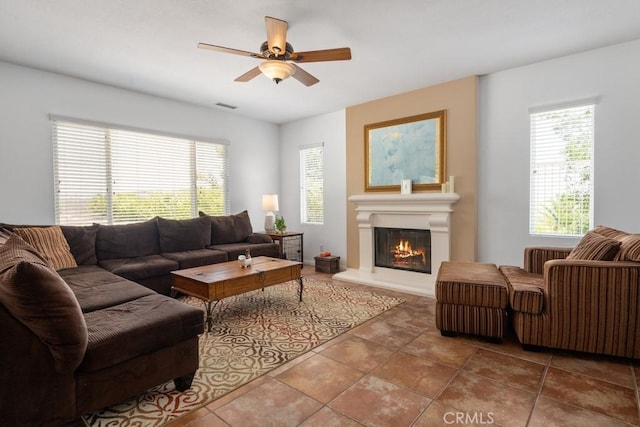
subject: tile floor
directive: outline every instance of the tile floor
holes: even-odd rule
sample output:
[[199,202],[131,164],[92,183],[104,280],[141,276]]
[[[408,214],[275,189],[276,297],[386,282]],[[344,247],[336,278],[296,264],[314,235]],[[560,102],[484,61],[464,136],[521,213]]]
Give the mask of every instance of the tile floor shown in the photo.
[[[435,326],[435,300],[368,287],[372,291],[403,297],[406,302],[344,334],[171,424],[170,427],[225,426],[417,426],[463,425],[530,426],[640,426],[638,391],[639,387],[640,363],[624,359],[592,356],[558,351],[524,352],[512,333],[500,344],[492,344],[473,337],[442,338]],[[331,276],[305,271],[306,275],[327,279]]]

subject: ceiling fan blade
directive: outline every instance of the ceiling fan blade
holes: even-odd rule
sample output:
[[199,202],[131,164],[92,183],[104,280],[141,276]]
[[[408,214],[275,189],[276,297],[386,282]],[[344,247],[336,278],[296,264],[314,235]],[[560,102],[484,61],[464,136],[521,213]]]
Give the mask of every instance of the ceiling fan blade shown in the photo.
[[262,73],[261,72],[259,68],[260,67],[255,67],[247,72],[240,76],[235,79],[236,82],[247,82]]
[[246,51],[219,46],[203,43],[198,43],[198,48],[215,51],[225,53],[235,54],[237,55],[246,56],[263,59],[265,58],[260,54],[250,52]]
[[331,49],[293,53],[289,59],[296,62],[319,62],[326,61],[349,60],[351,59],[351,53],[350,48],[346,47],[347,48],[341,48]]
[[304,84],[306,86],[312,86],[320,81],[315,77],[296,65],[297,64],[292,64],[296,70],[292,77]]
[[286,21],[267,16],[265,16],[265,21],[267,36],[267,41],[269,50],[278,56],[285,54],[286,50],[287,23]]

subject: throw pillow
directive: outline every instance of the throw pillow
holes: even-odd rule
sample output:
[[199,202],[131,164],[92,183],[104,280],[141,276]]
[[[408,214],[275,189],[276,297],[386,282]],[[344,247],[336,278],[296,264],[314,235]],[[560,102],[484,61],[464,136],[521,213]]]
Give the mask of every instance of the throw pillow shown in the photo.
[[168,219],[157,217],[160,242],[160,246],[163,253],[168,253],[185,251],[197,249],[202,249],[210,245],[211,239],[211,222],[209,218],[205,217],[200,217],[191,219],[179,220]]
[[85,321],[79,305],[71,289],[57,273],[47,266],[47,262],[36,250],[17,235],[12,235],[6,243],[0,247],[0,302],[12,315],[42,341],[46,344],[52,356],[55,369],[59,372],[73,372],[82,361],[88,342],[88,333]]
[[13,231],[35,248],[48,261],[50,266],[56,270],[77,267],[77,264],[71,252],[67,241],[59,226],[45,227],[17,228]]
[[244,242],[246,238],[250,236],[253,232],[250,219],[247,211],[245,210],[237,214],[225,216],[209,216],[201,212],[200,215],[209,217],[211,220],[211,245]]
[[48,262],[34,247],[30,245],[19,236],[14,233],[10,235],[5,244],[0,247],[0,274],[14,266],[18,262],[25,261],[39,264],[44,266],[48,266]]
[[620,253],[618,254],[618,258],[622,261],[631,261],[640,262],[640,234],[630,234],[627,236],[622,238],[621,241]]
[[593,260],[608,261],[612,260],[618,252],[621,245],[620,241],[611,238],[605,237],[595,232],[588,232],[580,241],[567,257],[566,259],[582,260]]
[[98,223],[90,226],[60,226],[65,237],[69,245],[71,252],[75,259],[78,265],[97,265],[96,248],[96,238],[99,227]]

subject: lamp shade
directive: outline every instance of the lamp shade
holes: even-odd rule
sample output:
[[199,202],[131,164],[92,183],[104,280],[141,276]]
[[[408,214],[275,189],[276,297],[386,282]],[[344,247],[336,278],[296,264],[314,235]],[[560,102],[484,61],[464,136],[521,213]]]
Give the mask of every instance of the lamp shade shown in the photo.
[[278,211],[279,209],[278,196],[277,194],[271,194],[267,195],[263,195],[262,198],[262,207],[263,211],[268,212]]
[[264,75],[278,83],[283,80],[289,77],[295,73],[295,67],[291,64],[287,62],[280,60],[267,60],[258,65],[260,70]]

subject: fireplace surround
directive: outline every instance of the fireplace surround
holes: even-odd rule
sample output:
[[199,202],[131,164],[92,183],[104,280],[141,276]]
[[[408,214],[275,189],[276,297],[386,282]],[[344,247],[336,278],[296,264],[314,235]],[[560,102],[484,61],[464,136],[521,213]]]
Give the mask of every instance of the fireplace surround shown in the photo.
[[[435,284],[437,273],[441,263],[450,260],[451,235],[450,218],[455,204],[461,197],[455,193],[437,193],[392,194],[374,194],[352,195],[348,199],[355,207],[358,230],[359,264],[358,268],[349,268],[333,276],[338,280],[385,288],[426,296],[435,296]],[[430,273],[377,266],[375,252],[375,228],[393,228],[419,230],[428,230],[430,234]]]

